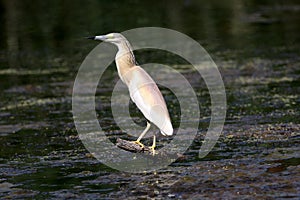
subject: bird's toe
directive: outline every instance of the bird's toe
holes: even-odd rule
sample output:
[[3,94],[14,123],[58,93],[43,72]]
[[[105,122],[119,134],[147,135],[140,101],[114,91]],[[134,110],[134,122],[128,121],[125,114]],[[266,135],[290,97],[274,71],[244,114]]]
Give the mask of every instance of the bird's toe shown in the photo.
[[134,141],[134,143],[140,145],[140,146],[143,150],[145,146],[144,147],[144,143],[143,145],[140,141]]

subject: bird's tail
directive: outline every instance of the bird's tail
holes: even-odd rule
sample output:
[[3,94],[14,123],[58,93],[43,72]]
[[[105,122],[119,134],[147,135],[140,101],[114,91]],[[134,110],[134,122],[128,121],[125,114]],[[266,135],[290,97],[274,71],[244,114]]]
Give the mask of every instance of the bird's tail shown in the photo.
[[162,135],[166,136],[170,136],[173,135],[173,129],[172,125],[170,121],[167,121],[164,125],[162,129],[160,129],[160,130],[162,134]]

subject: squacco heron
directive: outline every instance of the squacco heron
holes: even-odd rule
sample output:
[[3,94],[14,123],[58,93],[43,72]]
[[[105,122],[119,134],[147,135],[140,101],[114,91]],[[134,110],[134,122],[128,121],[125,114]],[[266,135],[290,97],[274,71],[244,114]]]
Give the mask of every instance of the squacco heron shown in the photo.
[[[118,33],[109,33],[111,34],[96,36],[88,37],[88,39],[98,40],[114,44],[118,47],[118,51],[115,57],[115,61],[117,66],[118,74],[122,82],[126,84],[129,90],[130,96],[132,100],[143,114],[147,120],[147,126],[134,143],[139,144],[143,148],[145,147],[141,142],[141,140],[145,135],[150,128],[152,122],[156,126],[160,129],[161,134],[165,136],[171,136],[173,133],[173,129],[170,118],[168,110],[164,99],[159,89],[156,84],[147,72],[143,69],[137,64],[130,44],[126,38],[122,34]],[[156,136],[154,133],[153,138],[153,143],[150,148],[152,151],[153,155],[155,155],[156,140]]]

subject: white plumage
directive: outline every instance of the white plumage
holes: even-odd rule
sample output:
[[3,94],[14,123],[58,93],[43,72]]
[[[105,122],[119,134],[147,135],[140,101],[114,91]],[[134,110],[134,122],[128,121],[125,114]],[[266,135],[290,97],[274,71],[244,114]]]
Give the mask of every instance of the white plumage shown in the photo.
[[[124,36],[119,33],[111,33],[106,35],[89,37],[89,39],[100,40],[105,42],[109,42],[116,45],[118,47],[118,51],[115,59],[118,71],[119,76],[121,79],[127,86],[129,90],[131,99],[137,106],[148,120],[157,126],[160,130],[163,135],[167,136],[171,136],[173,133],[173,129],[165,101],[159,89],[154,81],[146,71],[136,64],[135,58],[133,54],[132,49],[128,41]],[[150,128],[150,124],[147,122],[147,127],[135,142],[143,146],[140,142],[142,138]],[[154,136],[152,148],[154,154],[155,142],[155,134]]]

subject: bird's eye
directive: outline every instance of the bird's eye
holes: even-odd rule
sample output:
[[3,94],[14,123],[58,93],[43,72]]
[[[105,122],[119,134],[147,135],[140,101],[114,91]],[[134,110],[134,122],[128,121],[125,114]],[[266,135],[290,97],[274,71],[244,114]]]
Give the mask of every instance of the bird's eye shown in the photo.
[[108,34],[106,37],[109,39],[113,39],[114,37],[114,35],[112,34]]

